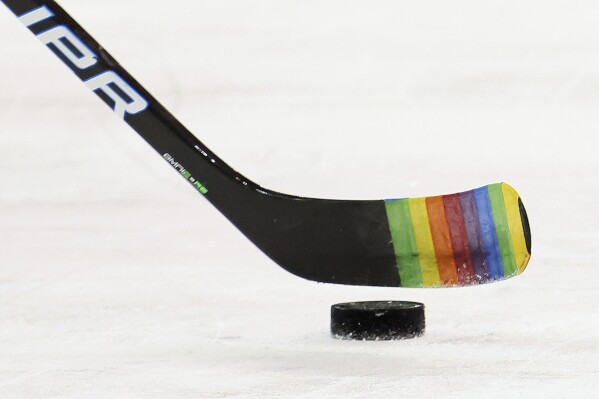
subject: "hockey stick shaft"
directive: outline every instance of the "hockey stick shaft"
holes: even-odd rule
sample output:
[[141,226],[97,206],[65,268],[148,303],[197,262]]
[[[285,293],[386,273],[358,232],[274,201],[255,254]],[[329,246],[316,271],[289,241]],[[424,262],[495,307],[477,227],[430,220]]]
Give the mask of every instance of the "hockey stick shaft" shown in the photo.
[[209,187],[229,183],[221,178],[225,176],[247,186],[258,187],[236,172],[222,161],[192,134],[144,88],[72,18],[53,0],[1,0],[15,14],[24,25],[28,28],[78,76],[89,89],[93,91],[121,118],[128,124],[170,164],[182,174],[199,192],[203,194],[218,208],[219,201],[213,201]]

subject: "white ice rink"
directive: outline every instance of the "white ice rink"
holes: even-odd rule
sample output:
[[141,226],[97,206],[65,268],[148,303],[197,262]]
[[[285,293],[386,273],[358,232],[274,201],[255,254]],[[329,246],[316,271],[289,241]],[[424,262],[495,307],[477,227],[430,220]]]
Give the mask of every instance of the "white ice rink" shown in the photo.
[[[599,380],[599,1],[364,0],[270,1],[238,0],[61,0],[61,4],[203,142],[244,175],[271,189],[305,196],[356,199],[421,196],[456,192],[504,180],[520,191],[532,226],[532,259],[524,275],[499,283],[471,288],[428,290],[333,286],[304,281],[280,269],[260,252],[87,89],[0,4],[0,398],[597,398]],[[329,306],[335,302],[373,299],[417,300],[427,304],[427,332],[421,339],[393,342],[356,342],[333,340],[329,335]]]

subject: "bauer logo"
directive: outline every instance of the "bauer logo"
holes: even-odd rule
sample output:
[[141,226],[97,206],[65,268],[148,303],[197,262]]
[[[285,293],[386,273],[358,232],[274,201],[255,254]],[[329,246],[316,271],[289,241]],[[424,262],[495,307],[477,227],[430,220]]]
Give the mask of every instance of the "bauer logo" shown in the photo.
[[[146,99],[142,96],[117,73],[111,70],[105,70],[83,81],[89,89],[95,92],[123,119],[128,115],[134,115],[146,110],[149,104]],[[70,29],[64,25],[56,25],[36,34],[39,39],[58,55],[73,71],[84,71],[98,65],[98,56]],[[19,20],[26,26],[31,29],[40,23],[54,17],[54,13],[46,6],[42,6],[19,16]]]

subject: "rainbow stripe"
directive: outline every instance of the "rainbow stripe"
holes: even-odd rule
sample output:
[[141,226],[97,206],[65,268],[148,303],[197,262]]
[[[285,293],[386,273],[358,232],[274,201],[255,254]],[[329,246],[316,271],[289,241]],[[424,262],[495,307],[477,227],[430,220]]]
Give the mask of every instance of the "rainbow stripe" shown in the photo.
[[511,277],[524,271],[530,258],[530,242],[527,246],[528,225],[521,213],[521,202],[518,194],[512,187],[504,183],[498,183],[462,193],[433,197],[392,200],[385,201],[386,208],[401,285],[405,287],[435,287],[478,284]]

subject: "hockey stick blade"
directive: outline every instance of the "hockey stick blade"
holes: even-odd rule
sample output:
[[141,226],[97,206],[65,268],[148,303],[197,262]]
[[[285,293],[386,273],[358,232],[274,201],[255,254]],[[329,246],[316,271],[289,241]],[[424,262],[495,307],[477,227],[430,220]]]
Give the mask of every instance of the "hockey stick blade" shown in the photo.
[[507,184],[499,183],[463,193],[434,197],[378,201],[347,201],[304,198],[278,193],[261,187],[236,172],[214,154],[181,124],[130,75],[80,26],[53,0],[2,0],[5,5],[93,91],[144,139],[199,192],[203,195],[260,249],[283,268],[300,277],[318,282],[357,285],[411,287],[465,286],[504,279],[522,273],[530,257],[530,231],[525,211],[518,194]]

